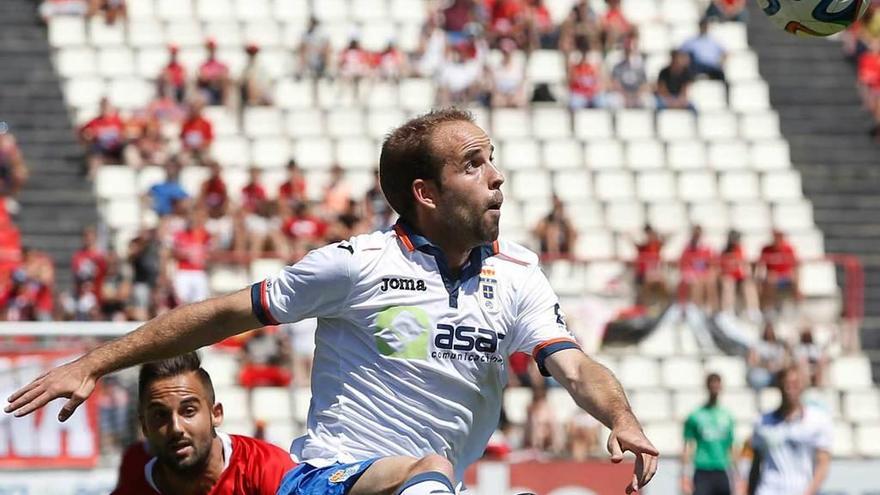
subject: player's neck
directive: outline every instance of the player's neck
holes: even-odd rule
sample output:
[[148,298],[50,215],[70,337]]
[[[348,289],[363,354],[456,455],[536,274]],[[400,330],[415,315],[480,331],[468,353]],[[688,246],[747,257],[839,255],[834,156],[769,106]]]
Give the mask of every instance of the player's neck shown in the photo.
[[801,403],[799,401],[795,402],[790,402],[783,400],[777,412],[777,415],[785,420],[789,420],[796,416],[800,415],[803,408]]
[[200,474],[195,476],[176,472],[157,462],[154,469],[154,478],[157,486],[162,494],[196,495],[210,492],[211,488],[217,483],[223,471],[225,465],[223,444],[220,438],[215,436],[212,442],[211,450],[205,470]]
[[434,244],[439,247],[444,256],[449,269],[457,277],[461,269],[467,261],[474,246],[464,242],[455,232],[447,232],[442,225],[421,221],[422,225],[417,225],[408,224],[411,228]]

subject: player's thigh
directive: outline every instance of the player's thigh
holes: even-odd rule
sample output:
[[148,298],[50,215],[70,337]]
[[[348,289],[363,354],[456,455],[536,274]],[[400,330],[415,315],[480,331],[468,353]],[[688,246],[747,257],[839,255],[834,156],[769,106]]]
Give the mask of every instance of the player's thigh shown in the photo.
[[418,461],[415,457],[404,456],[391,456],[377,460],[364,472],[353,486],[348,495],[391,495],[406,479],[407,474]]

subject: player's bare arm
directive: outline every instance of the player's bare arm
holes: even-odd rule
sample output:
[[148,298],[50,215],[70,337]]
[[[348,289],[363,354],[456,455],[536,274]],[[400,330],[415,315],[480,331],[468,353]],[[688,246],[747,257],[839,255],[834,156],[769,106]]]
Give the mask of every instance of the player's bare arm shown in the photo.
[[645,435],[629,404],[622,386],[608,369],[587,356],[579,349],[565,349],[550,355],[544,363],[550,373],[570,394],[576,403],[611,430],[607,446],[612,462],[620,462],[623,458],[623,452],[629,451],[636,455],[636,461],[633,479],[626,489],[626,493],[631,493],[648,483],[656,472],[659,452]]
[[818,494],[829,472],[831,459],[831,454],[829,451],[822,449],[816,450],[813,477],[805,495],[814,495]]
[[173,356],[200,348],[261,325],[251,312],[250,288],[238,292],[177,308],[146,323],[131,333],[95,348],[78,359],[45,373],[10,396],[5,411],[20,416],[31,413],[54,399],[62,397],[69,399],[59,414],[59,421],[65,421],[92,392],[98,379],[111,372],[128,367]]

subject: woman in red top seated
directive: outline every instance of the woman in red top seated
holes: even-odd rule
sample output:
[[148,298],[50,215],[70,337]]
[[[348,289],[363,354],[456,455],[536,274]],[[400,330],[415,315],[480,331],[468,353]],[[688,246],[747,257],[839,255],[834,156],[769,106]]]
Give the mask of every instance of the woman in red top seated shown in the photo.
[[727,244],[719,257],[721,292],[721,311],[735,311],[736,307],[737,289],[741,294],[746,310],[750,318],[755,319],[760,317],[757,290],[751,275],[751,267],[745,256],[741,242],[741,237],[739,231],[731,230],[728,235]]
[[635,281],[637,288],[637,305],[649,305],[656,301],[664,301],[669,297],[662,267],[661,253],[665,240],[655,231],[651,225],[644,225],[644,240],[640,243],[635,243],[637,254],[635,261]]
[[680,285],[680,295],[683,299],[709,311],[717,307],[717,272],[715,266],[715,256],[711,249],[702,243],[702,227],[694,226],[690,238],[681,255],[679,262],[681,280]]

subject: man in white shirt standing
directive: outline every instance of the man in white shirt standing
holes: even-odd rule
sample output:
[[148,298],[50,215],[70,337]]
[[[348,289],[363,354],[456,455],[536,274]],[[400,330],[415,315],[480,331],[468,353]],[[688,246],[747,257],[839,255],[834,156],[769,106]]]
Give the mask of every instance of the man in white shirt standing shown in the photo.
[[749,495],[817,495],[828,473],[830,465],[833,427],[830,417],[821,408],[802,403],[801,398],[805,385],[805,378],[797,367],[787,367],[778,373],[777,384],[782,394],[782,403],[777,410],[765,414],[758,420],[750,442],[754,453],[749,479]]
[[503,176],[493,162],[491,141],[469,113],[455,109],[438,110],[406,122],[385,139],[380,158],[380,182],[389,203],[402,218],[393,229],[360,236],[313,251],[302,260],[246,290],[175,309],[151,321],[130,334],[99,347],[79,359],[49,372],[11,396],[7,411],[23,416],[57,397],[70,397],[58,417],[63,421],[90,395],[99,377],[114,370],[192,350],[256,327],[317,317],[316,346],[312,375],[312,394],[306,434],[292,443],[291,453],[301,466],[287,474],[278,491],[280,495],[452,494],[466,467],[480,456],[497,423],[509,354],[530,351],[543,373],[555,377],[580,406],[612,430],[607,445],[613,462],[621,462],[624,450],[636,454],[635,470],[625,492],[633,493],[649,482],[656,470],[658,453],[634,416],[620,384],[608,370],[585,355],[569,333],[557,299],[539,266],[537,256],[521,246],[498,240]]

